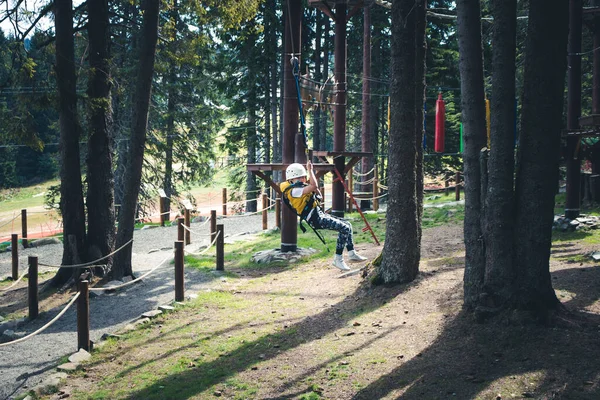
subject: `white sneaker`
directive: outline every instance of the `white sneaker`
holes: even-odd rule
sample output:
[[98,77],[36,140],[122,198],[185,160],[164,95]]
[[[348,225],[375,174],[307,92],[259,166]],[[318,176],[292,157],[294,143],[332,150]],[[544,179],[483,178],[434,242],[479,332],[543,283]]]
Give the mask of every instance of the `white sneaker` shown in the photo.
[[354,250],[352,250],[348,252],[348,258],[350,261],[354,261],[358,262],[359,261],[363,261],[367,260],[367,258],[360,255]]
[[333,262],[333,266],[343,271],[348,271],[351,269],[346,264],[344,261],[343,257],[340,255],[336,255],[334,258]]

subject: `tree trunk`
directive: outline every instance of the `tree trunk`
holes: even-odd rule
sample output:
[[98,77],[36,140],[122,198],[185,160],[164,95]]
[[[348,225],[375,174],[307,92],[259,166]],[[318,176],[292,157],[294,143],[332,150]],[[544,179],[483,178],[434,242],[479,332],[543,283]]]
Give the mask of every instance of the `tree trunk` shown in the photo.
[[[331,87],[331,82],[328,82],[329,72],[329,63],[330,39],[329,35],[330,27],[330,21],[329,17],[324,18],[323,39],[323,44],[322,48],[323,52],[323,59],[321,77],[321,81],[330,85],[324,87],[324,91]],[[320,118],[319,122],[320,126],[319,130],[320,136],[319,147],[315,147],[315,150],[324,150],[328,149],[327,144],[327,124],[330,106],[329,104],[325,104],[324,108],[320,110]],[[326,103],[329,102],[326,98],[320,100]]]
[[[366,5],[364,9],[363,28],[363,62],[362,103],[362,119],[361,150],[364,152],[372,152],[372,147],[371,141],[372,133],[372,123],[371,112],[372,108],[371,95],[371,53],[371,11],[370,6]],[[361,164],[363,176],[361,180],[365,181],[374,175],[365,175],[371,170],[373,163],[373,159],[369,157],[363,159]],[[366,192],[370,190],[370,184],[361,186],[360,190]]]
[[[113,90],[113,130],[116,141],[116,163],[114,177],[114,194],[115,208],[117,212],[116,220],[118,216],[124,194],[124,178],[127,165],[127,158],[129,151],[129,146],[130,130],[127,123],[129,121],[132,97],[131,93],[122,93],[117,90]],[[134,31],[130,37],[126,27],[121,27],[118,37],[115,41],[117,46],[128,50],[123,50],[119,52],[119,56],[116,61],[115,70],[120,71],[131,71],[131,53],[135,53],[137,46],[137,39]],[[137,25],[138,20],[137,8],[128,3],[124,3],[123,20],[131,20],[132,25]],[[132,72],[127,72],[127,79],[131,78]]]
[[460,55],[459,60],[459,66],[461,81],[461,98],[462,116],[464,131],[464,154],[465,214],[464,224],[465,258],[464,291],[464,306],[469,309],[476,307],[483,286],[485,267],[485,251],[482,240],[481,217],[481,205],[479,155],[481,149],[486,146],[486,130],[484,84],[483,77],[483,57],[481,35],[480,0],[457,0],[457,32]]
[[494,110],[491,116],[491,133],[489,157],[487,166],[488,172],[487,194],[485,196],[485,219],[483,227],[485,244],[486,264],[484,290],[488,300],[485,305],[495,307],[505,304],[511,296],[511,288],[514,277],[512,244],[514,224],[514,199],[513,192],[514,158],[515,86],[516,17],[517,0],[491,0],[491,6],[494,19],[492,38],[492,63],[493,67],[491,104]]
[[[251,89],[251,93],[249,103],[250,108],[248,111],[248,128],[246,133],[247,157],[247,163],[252,164],[256,163],[256,146],[257,142],[256,125],[256,116],[255,112],[256,102],[256,93],[254,89]],[[246,212],[256,212],[258,208],[256,199],[258,198],[256,178],[252,172],[246,172]]]
[[[168,91],[167,110],[166,141],[164,167],[165,165],[165,173],[163,183],[163,189],[166,195],[166,199],[163,203],[163,207],[160,211],[164,216],[164,221],[170,221],[171,198],[173,194],[173,153],[175,130],[175,119],[174,115],[176,111],[176,89],[174,88],[176,77],[172,76],[168,80],[167,84],[169,87]],[[176,67],[172,65],[170,68],[172,72]]]
[[517,211],[516,224],[519,228],[515,235],[516,281],[517,288],[516,307],[541,312],[557,307],[559,303],[552,287],[549,268],[555,188],[558,177],[559,154],[562,119],[563,94],[566,69],[566,51],[568,28],[568,3],[564,1],[530,0],[529,19],[524,70],[523,104],[517,161],[516,192]]
[[389,197],[386,224],[387,228],[382,261],[377,270],[378,277],[385,283],[399,283],[412,281],[418,273],[419,262],[418,225],[416,187],[416,144],[415,125],[416,121],[415,80],[415,61],[416,17],[417,13],[413,12],[414,0],[400,0],[392,3],[391,70],[391,85],[390,92],[392,116],[388,150],[389,185]]
[[[322,61],[322,38],[323,34],[322,29],[322,24],[323,14],[317,10],[316,17],[315,42],[316,42],[314,57],[315,61],[315,75],[314,79],[318,82],[322,82],[322,74],[321,69]],[[313,149],[318,150],[321,146],[321,126],[320,122],[321,116],[321,109],[319,104],[313,107],[314,110],[313,115]],[[317,162],[316,158],[310,161]],[[325,18],[329,18],[326,15]]]
[[427,0],[417,0],[415,9],[417,13],[416,25],[415,58],[415,69],[416,73],[415,80],[416,116],[415,126],[417,155],[416,162],[416,184],[418,228],[418,243],[420,251],[422,232],[422,223],[424,192],[423,147],[423,137],[425,133],[424,126],[424,104],[426,97],[426,53],[427,49],[426,26],[426,12]]
[[174,138],[176,134],[175,125],[175,115],[178,102],[177,99],[177,72],[178,64],[175,60],[177,57],[177,35],[179,22],[178,19],[178,8],[177,1],[174,0],[169,13],[170,24],[168,31],[169,41],[167,46],[170,57],[171,65],[169,65],[169,72],[166,77],[167,97],[166,144],[164,161],[165,173],[163,181],[163,189],[166,195],[166,199],[163,203],[163,208],[159,210],[164,216],[164,221],[170,221],[171,198],[174,192],[173,187],[173,156]]
[[[159,0],[145,0],[142,27],[142,41],[140,47],[139,63],[135,93],[135,99],[132,122],[132,132],[129,159],[129,165],[126,171],[125,182],[125,192],[119,218],[116,247],[120,247],[133,238],[136,207],[140,188],[150,100],[158,31],[158,22]],[[114,256],[113,278],[118,279],[128,275],[132,275],[132,247],[131,244]]]
[[[114,207],[113,150],[111,90],[111,79],[109,46],[110,40],[108,10],[108,0],[88,0],[89,17],[88,24],[90,75],[88,83],[89,111],[89,132],[87,166],[87,199],[86,203],[88,216],[88,259],[96,259],[111,253],[114,244],[115,234],[115,222]],[[109,267],[105,272],[109,270],[112,263],[112,258],[107,261]]]
[[[79,143],[81,131],[77,111],[76,78],[74,55],[73,20],[72,0],[59,1],[54,5],[56,40],[56,70],[59,99],[60,149],[61,164],[60,169],[61,184],[60,189],[60,208],[63,219],[63,229],[64,237],[62,265],[71,265],[80,261],[86,245],[85,228],[85,217],[81,176]],[[77,269],[65,268],[60,268],[51,281],[51,286],[57,287],[65,283],[77,273]],[[72,246],[67,238],[72,238]]]

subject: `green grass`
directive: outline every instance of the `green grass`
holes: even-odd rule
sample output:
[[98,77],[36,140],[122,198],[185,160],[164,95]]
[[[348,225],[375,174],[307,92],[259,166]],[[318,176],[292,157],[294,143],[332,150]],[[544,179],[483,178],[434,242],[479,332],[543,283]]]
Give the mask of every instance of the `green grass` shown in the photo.
[[422,227],[426,228],[448,224],[453,223],[461,223],[464,219],[464,205],[451,205],[453,206],[424,208],[423,212]]
[[0,190],[0,212],[5,212],[15,210],[19,210],[44,205],[44,196],[39,196],[33,197],[34,195],[38,195],[43,192],[47,192],[48,188],[51,186],[59,184],[58,180],[53,180],[27,187],[7,189]]
[[[456,201],[455,193],[452,189],[449,194],[445,195],[443,192],[432,194],[425,194],[424,199],[424,204],[440,204],[454,202]],[[461,192],[461,199],[464,200],[464,194],[465,193]]]

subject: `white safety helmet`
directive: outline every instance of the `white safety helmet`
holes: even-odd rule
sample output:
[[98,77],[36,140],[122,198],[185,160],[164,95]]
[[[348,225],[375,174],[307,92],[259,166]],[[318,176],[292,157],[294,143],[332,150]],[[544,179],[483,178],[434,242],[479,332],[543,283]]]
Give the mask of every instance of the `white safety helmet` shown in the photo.
[[296,163],[291,163],[286,169],[286,179],[289,180],[305,176],[307,176],[307,173],[305,168],[302,164]]

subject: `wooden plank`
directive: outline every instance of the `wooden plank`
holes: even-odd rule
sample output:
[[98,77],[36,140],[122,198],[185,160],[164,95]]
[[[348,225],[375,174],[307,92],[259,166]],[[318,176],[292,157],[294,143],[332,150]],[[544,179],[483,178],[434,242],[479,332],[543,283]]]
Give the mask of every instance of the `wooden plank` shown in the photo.
[[247,164],[247,170],[251,172],[258,171],[269,171],[284,170],[287,168],[287,164]]
[[[251,172],[258,171],[273,171],[280,170],[284,171],[287,168],[288,164],[247,164],[247,171]],[[334,166],[332,164],[324,163],[317,163],[313,164],[313,168],[317,171],[322,170],[329,171],[333,170]]]
[[339,156],[350,157],[372,157],[374,153],[370,152],[344,152],[324,151],[313,151],[313,155],[316,157],[335,157]]

